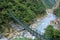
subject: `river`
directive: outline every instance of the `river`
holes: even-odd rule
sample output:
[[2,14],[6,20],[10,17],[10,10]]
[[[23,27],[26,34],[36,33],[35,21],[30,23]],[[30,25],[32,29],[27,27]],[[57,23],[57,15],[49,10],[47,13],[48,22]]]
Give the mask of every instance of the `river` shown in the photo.
[[56,19],[56,16],[52,13],[48,13],[47,16],[42,19],[39,23],[39,25],[38,23],[35,29],[35,31],[39,33],[39,34],[43,34],[45,32],[45,28],[47,28],[47,27],[50,23],[52,21]]

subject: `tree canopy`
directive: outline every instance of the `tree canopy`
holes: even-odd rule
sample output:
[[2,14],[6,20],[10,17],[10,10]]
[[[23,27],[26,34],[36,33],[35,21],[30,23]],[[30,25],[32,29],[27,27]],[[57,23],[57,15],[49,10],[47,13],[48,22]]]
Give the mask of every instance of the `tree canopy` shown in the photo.
[[[1,19],[0,20],[4,20],[6,18],[8,18],[10,20],[11,19],[7,13],[7,10],[9,10],[19,19],[26,24],[30,25],[34,20],[34,17],[35,19],[38,15],[42,16],[41,15],[45,14],[45,8],[42,2],[40,1],[42,0],[0,0],[0,15]],[[4,19],[2,19],[2,18],[3,18]],[[1,21],[1,22],[2,22],[3,21]]]
[[44,37],[45,35],[46,40],[60,40],[60,28],[58,29],[54,29],[52,25],[49,25],[45,30]]
[[[41,16],[45,14],[45,8],[42,2],[40,1],[42,0],[0,0],[0,32],[4,32],[5,30],[3,29],[11,27],[9,25],[9,23],[11,20],[14,21],[10,15],[9,17],[9,13],[8,15],[7,10],[10,10],[12,14],[13,14],[20,20],[25,24],[28,25],[32,24],[38,15]],[[7,25],[8,25],[8,26],[7,27]]]
[[54,14],[58,17],[60,17],[60,3],[58,8],[54,10]]

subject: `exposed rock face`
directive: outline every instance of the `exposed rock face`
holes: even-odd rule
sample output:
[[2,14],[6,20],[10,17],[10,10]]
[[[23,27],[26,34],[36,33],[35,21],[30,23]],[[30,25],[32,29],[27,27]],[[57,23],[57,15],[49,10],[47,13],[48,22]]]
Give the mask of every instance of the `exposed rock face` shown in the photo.
[[58,17],[56,22],[58,23],[58,29],[60,26],[60,17]]
[[54,26],[55,30],[56,29],[60,28],[60,17],[57,17],[56,20],[52,21],[51,22],[50,24]]

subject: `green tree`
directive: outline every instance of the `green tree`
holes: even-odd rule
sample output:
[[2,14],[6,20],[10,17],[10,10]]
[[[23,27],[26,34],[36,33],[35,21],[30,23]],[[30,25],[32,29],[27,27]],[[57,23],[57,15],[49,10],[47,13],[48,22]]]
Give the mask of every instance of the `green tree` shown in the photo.
[[2,17],[7,18],[7,16],[10,21],[11,17],[9,17],[8,13],[7,15],[7,10],[9,10],[19,19],[24,23],[28,25],[32,24],[35,18],[39,15],[40,16],[45,14],[45,8],[42,2],[40,1],[42,0],[0,0],[0,14],[5,15]]
[[49,25],[45,30],[44,36],[46,37],[46,40],[53,40],[53,31],[54,29],[52,25]]
[[44,37],[45,35],[46,40],[60,40],[60,28],[58,29],[54,29],[52,25],[49,25],[45,30]]
[[55,8],[54,14],[59,17],[60,17],[60,7],[56,9]]
[[[8,22],[8,24],[11,20],[14,21],[11,17],[11,16],[8,15],[7,10],[9,10],[20,20],[25,24],[27,25],[31,25],[34,21],[34,18],[35,20],[38,15],[40,16],[44,14],[45,14],[45,8],[41,0],[0,0],[0,25],[1,25],[5,24],[6,25],[5,23]],[[0,26],[1,28],[0,29],[2,29],[3,30],[1,26]],[[8,21],[7,22],[7,20],[8,20]],[[6,27],[5,26],[5,28],[6,28]]]
[[60,3],[58,8],[54,10],[54,14],[58,17],[60,17]]

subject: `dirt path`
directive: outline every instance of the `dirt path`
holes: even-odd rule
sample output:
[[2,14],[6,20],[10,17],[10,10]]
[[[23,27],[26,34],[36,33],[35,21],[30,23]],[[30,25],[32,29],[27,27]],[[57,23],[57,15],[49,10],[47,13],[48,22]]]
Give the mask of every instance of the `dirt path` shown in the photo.
[[60,0],[57,0],[56,4],[52,7],[53,10],[56,9],[59,5]]
[[[56,9],[59,5],[60,0],[57,0],[56,4],[50,9],[46,9],[46,13],[48,14],[49,13],[53,13],[54,9]],[[31,25],[31,28],[35,29],[35,25],[36,27],[37,25],[40,21],[42,19],[38,19],[36,23],[35,21],[35,23]],[[41,18],[43,18],[47,16],[46,14],[44,17]]]
[[56,4],[50,9],[47,9],[46,12],[49,13],[53,13],[54,10],[59,7],[59,4],[60,0],[57,0]]

